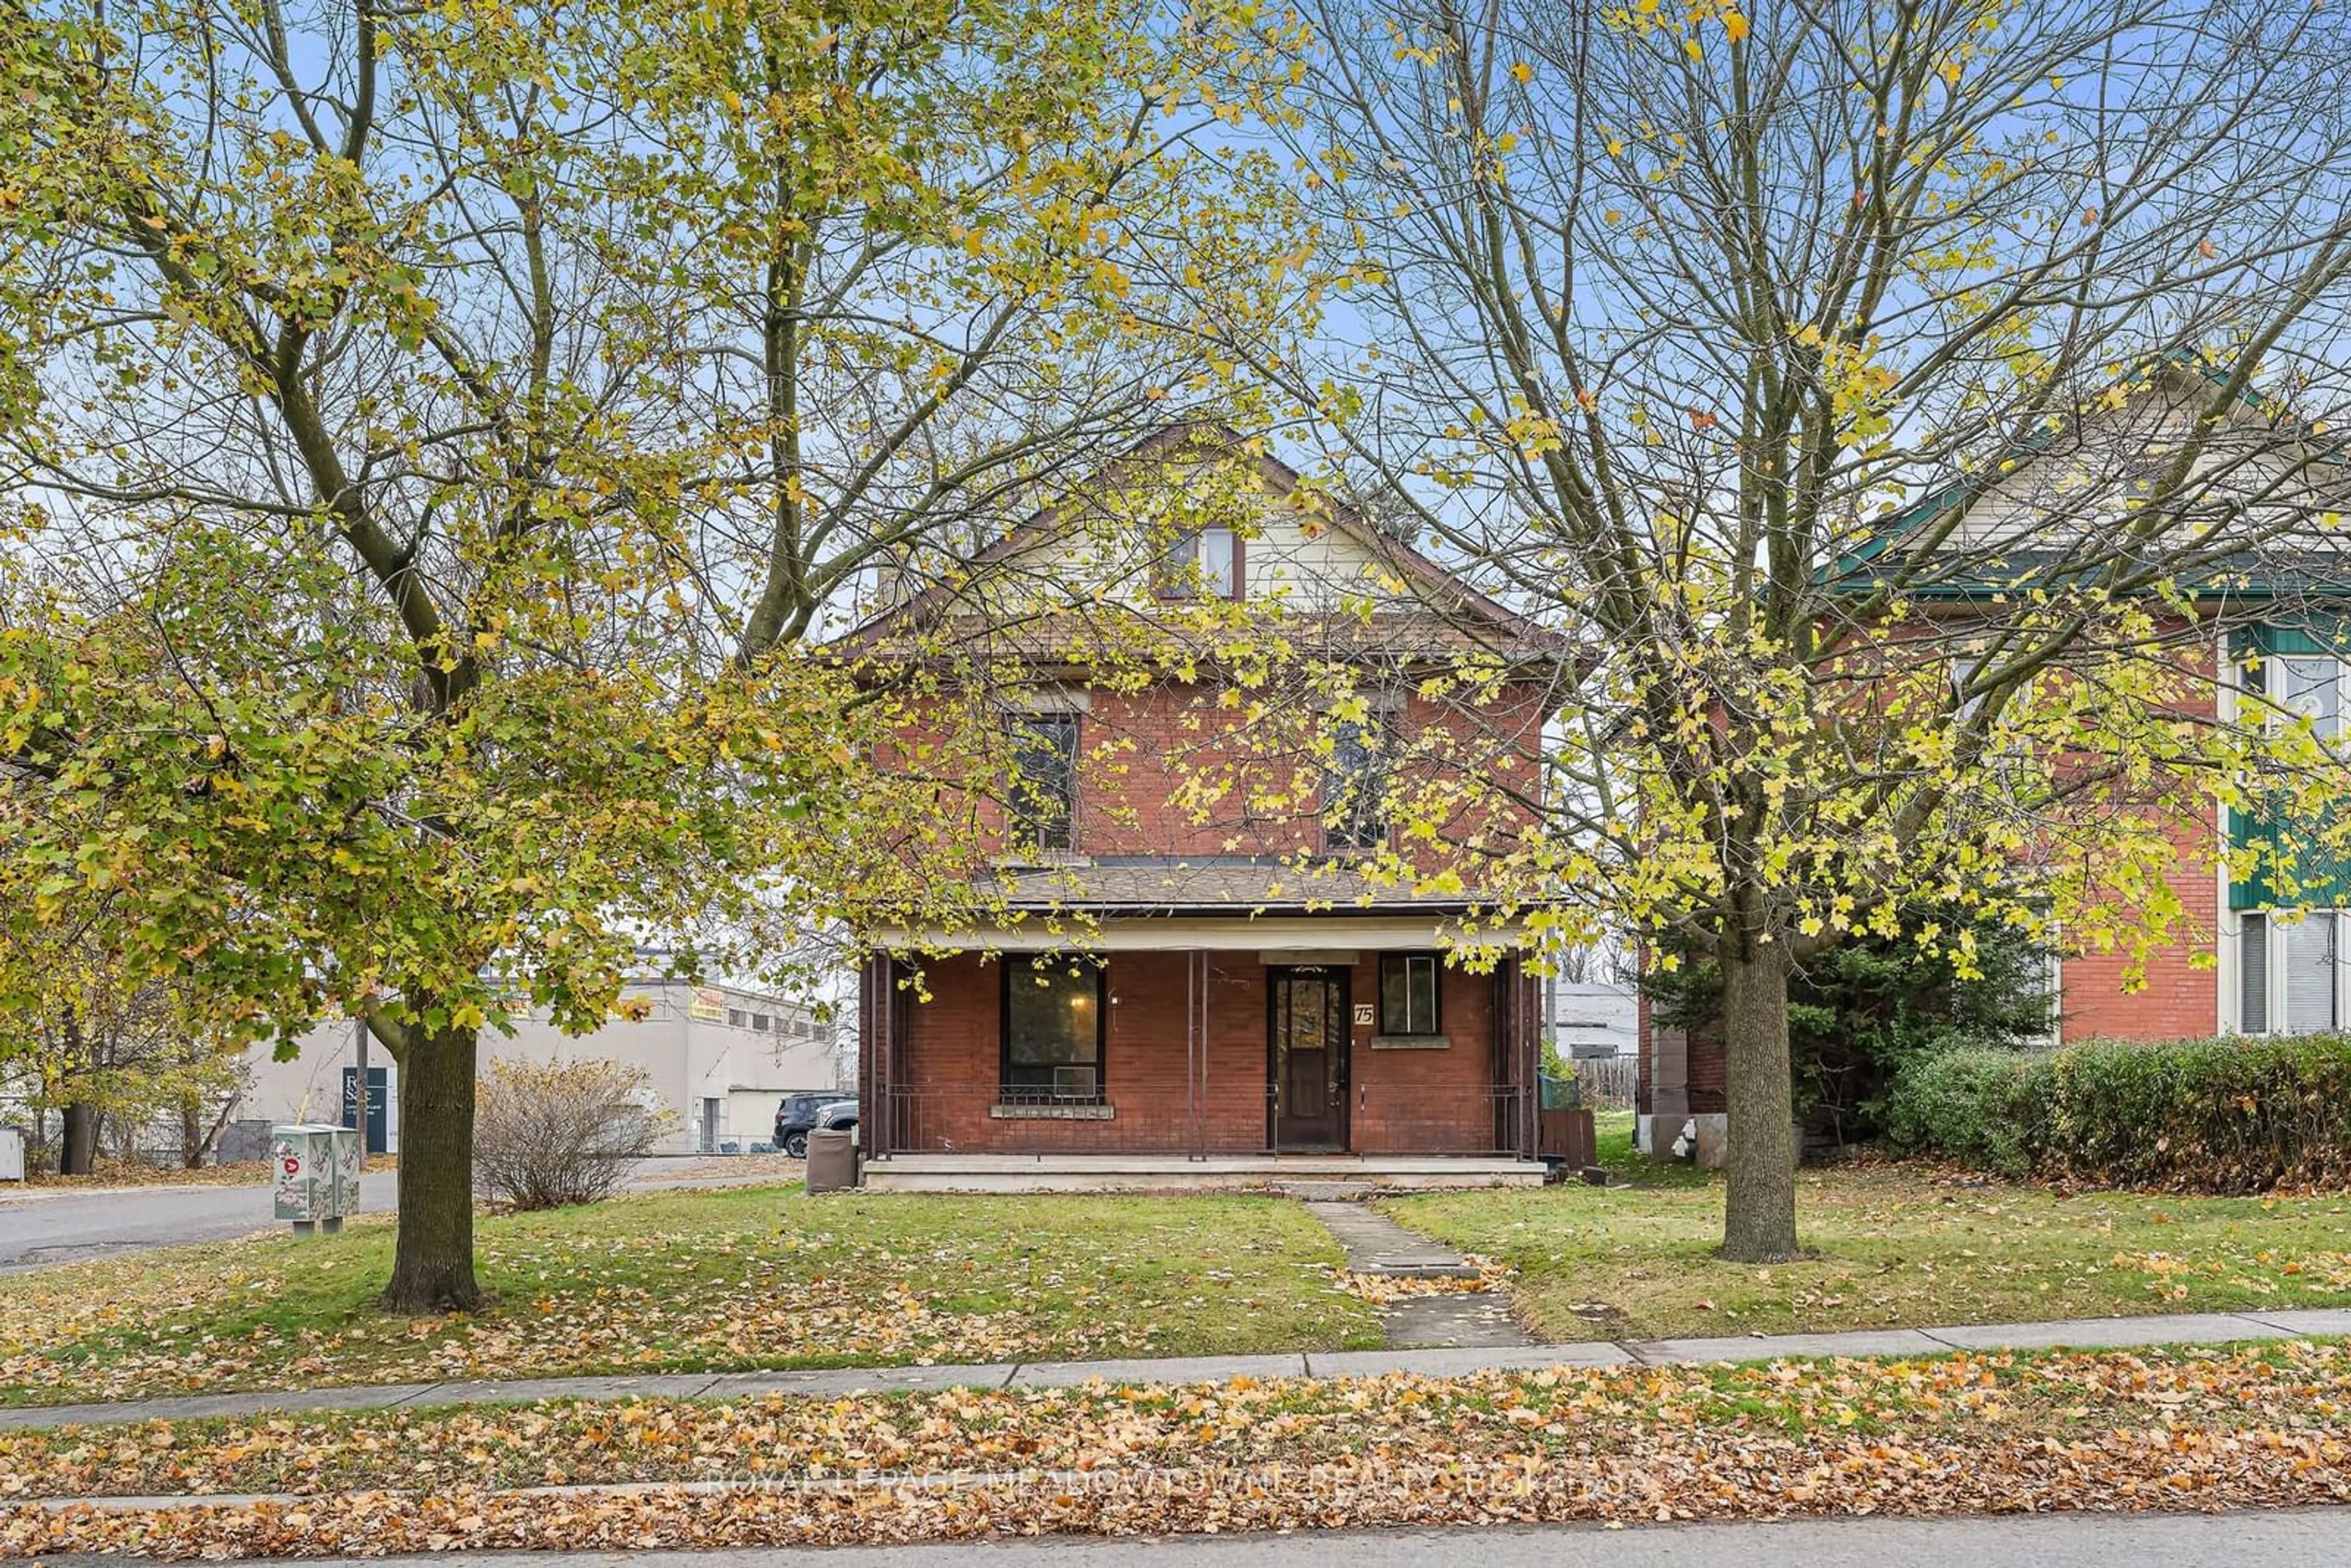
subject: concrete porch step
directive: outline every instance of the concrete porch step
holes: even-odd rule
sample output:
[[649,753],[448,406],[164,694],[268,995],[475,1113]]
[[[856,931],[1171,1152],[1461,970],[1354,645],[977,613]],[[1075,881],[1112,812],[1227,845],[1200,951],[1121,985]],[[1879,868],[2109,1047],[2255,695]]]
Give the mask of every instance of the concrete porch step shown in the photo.
[[1379,1183],[1367,1181],[1353,1182],[1332,1180],[1291,1181],[1277,1183],[1272,1189],[1277,1195],[1304,1202],[1359,1202],[1376,1197],[1385,1190]]
[[1541,1163],[1504,1157],[1421,1155],[1026,1155],[927,1153],[894,1154],[871,1160],[862,1167],[865,1186],[879,1191],[1064,1192],[1284,1190],[1329,1185],[1348,1189],[1353,1197],[1402,1189],[1496,1186],[1541,1186],[1546,1174]]

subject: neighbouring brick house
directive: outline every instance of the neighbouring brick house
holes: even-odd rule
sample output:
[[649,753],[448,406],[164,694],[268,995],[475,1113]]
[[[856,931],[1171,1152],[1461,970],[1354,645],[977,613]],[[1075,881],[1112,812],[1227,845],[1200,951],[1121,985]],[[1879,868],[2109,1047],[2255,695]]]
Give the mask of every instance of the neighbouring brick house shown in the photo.
[[[2163,878],[2180,910],[2171,936],[2137,970],[2125,951],[2082,951],[2058,931],[2045,978],[2055,1003],[2050,1046],[2095,1040],[2151,1040],[2224,1034],[2303,1033],[2351,1023],[2351,874],[2314,875],[2304,865],[2299,906],[2281,908],[2261,875],[2231,876],[2227,852],[2277,831],[2227,810],[2214,796],[2208,810],[2167,824],[2176,851]],[[2329,544],[2305,542],[2215,564],[2193,598],[2194,613],[2158,615],[2150,640],[2190,674],[2191,694],[2171,705],[2182,716],[2235,723],[2252,703],[2314,715],[2325,737],[2351,740],[2351,572]],[[2036,454],[1921,501],[1897,527],[1918,526],[1964,507],[1969,518],[1952,536],[1956,549],[1996,539],[2028,539],[2056,467],[2126,475],[2144,470],[2210,402],[2216,379],[2206,368],[2175,359],[2125,403],[2110,402],[2059,451]],[[2229,429],[2209,459],[2215,494],[2249,507],[2290,507],[2314,517],[2351,505],[2335,444],[2254,397],[2228,412]],[[1654,1153],[1692,1126],[1701,1160],[1717,1161],[1725,1137],[1724,1058],[1719,1040],[1654,1022],[1646,998],[1641,1007],[1636,1143]],[[1929,610],[1949,628],[1971,614],[1964,591]],[[2024,573],[2032,560],[2030,548],[2002,548],[2001,569]]]
[[[1233,687],[1213,637],[1153,656],[1151,678],[1111,680],[1081,644],[1107,634],[1093,615],[1008,616],[981,590],[936,587],[887,608],[846,642],[881,653],[962,628],[951,641],[992,637],[985,674],[938,699],[987,704],[1015,760],[1006,798],[955,800],[995,853],[980,929],[870,931],[859,1022],[866,1182],[879,1187],[1006,1189],[1186,1187],[1334,1175],[1394,1184],[1535,1181],[1540,1008],[1515,924],[1491,922],[1479,889],[1450,880],[1419,890],[1365,876],[1363,858],[1392,841],[1384,781],[1482,732],[1522,765],[1545,715],[1552,647],[1535,629],[1357,516],[1308,501],[1291,470],[1219,434],[1169,431],[1129,455],[1116,502],[1093,495],[1035,518],[982,556],[1000,579],[1098,584],[1096,613],[1126,627],[1195,618],[1212,601],[1238,637],[1262,619],[1311,660],[1339,660],[1372,698],[1355,716],[1310,715],[1329,750],[1266,758],[1223,695]],[[1126,516],[1152,489],[1238,473],[1236,526],[1165,525]],[[1510,678],[1475,706],[1430,698],[1422,678],[1467,656],[1500,661]],[[1217,770],[1256,775],[1220,795],[1186,787]],[[1479,925],[1487,957],[1472,966],[1455,944],[1466,920]]]

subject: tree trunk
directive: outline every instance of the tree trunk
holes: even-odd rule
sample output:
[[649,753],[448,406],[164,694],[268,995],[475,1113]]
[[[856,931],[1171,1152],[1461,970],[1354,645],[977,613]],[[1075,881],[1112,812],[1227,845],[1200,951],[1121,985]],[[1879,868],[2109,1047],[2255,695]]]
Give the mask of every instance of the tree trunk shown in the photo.
[[[68,1100],[61,1108],[61,1126],[56,1169],[59,1176],[85,1176],[93,1174],[99,1131],[97,1106],[80,1100]],[[85,1040],[77,1009],[68,1006],[62,1019],[60,1088],[89,1071],[90,1065],[84,1058]]]
[[1723,944],[1719,959],[1721,971],[1727,1076],[1727,1205],[1722,1257],[1743,1262],[1782,1262],[1797,1256],[1792,1075],[1788,1015],[1788,959],[1783,945],[1760,943],[1735,932]]
[[236,1097],[233,1095],[224,1096],[208,1120],[202,1103],[193,1096],[183,1096],[181,1104],[182,1155],[184,1169],[203,1169],[213,1158],[227,1124],[236,1107]]
[[63,1109],[58,1173],[67,1176],[86,1176],[93,1174],[99,1142],[99,1116],[96,1105],[84,1102],[68,1103]]
[[387,1310],[412,1313],[477,1310],[482,1300],[474,1270],[472,1162],[475,1100],[476,1038],[471,1029],[429,1033],[414,1027],[398,1065],[402,1145],[397,1181],[397,1239],[392,1277],[381,1300]]

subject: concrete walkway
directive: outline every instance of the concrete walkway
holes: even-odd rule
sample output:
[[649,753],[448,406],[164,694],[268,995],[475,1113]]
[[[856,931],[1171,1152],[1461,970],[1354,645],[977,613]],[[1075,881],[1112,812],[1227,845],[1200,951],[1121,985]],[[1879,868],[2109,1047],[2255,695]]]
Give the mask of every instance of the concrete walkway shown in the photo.
[[[1302,1206],[1341,1242],[1350,1272],[1395,1280],[1478,1281],[1480,1273],[1458,1253],[1390,1219],[1368,1203],[1357,1201],[1307,1201]],[[1390,1348],[1527,1347],[1536,1343],[1514,1316],[1506,1291],[1450,1290],[1401,1296],[1381,1307],[1382,1331]]]
[[1468,1264],[1460,1254],[1395,1223],[1367,1203],[1352,1201],[1306,1201],[1302,1207],[1332,1233],[1344,1251],[1350,1271],[1403,1279],[1478,1279],[1478,1270]]
[[726,1399],[775,1394],[823,1396],[917,1392],[949,1387],[1033,1389],[1078,1386],[1096,1379],[1113,1384],[1177,1384],[1222,1380],[1416,1375],[1444,1377],[1482,1371],[1753,1361],[1844,1356],[1917,1357],[1969,1351],[2057,1348],[2107,1349],[2351,1335],[2351,1309],[2242,1313],[2205,1313],[1735,1338],[1300,1353],[1238,1356],[548,1379],[498,1382],[455,1382],[204,1395],[120,1403],[0,1408],[0,1430],[290,1412],[428,1407],[557,1399],[613,1400],[643,1397]]

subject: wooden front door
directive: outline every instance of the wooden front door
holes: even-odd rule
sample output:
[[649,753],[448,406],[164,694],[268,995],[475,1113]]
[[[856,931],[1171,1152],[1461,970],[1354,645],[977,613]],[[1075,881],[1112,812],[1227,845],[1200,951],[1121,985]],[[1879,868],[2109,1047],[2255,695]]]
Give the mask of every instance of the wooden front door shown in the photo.
[[1343,1151],[1348,1144],[1349,1021],[1346,971],[1335,968],[1298,967],[1270,970],[1269,1064],[1270,1145],[1276,1151]]

